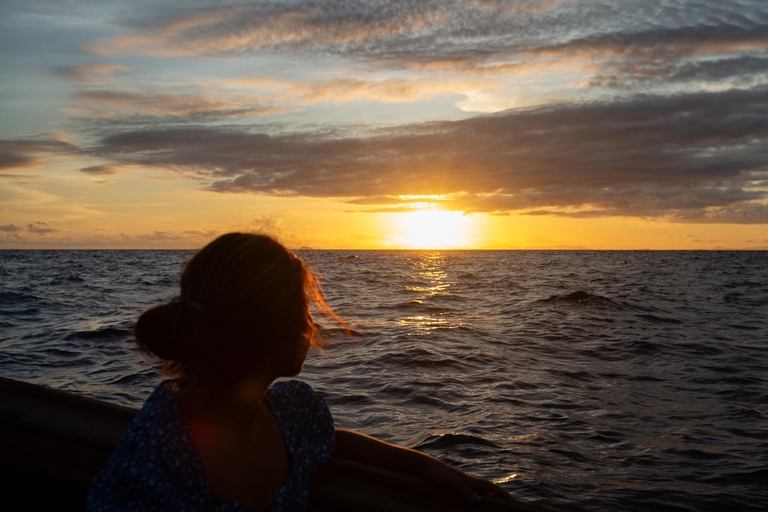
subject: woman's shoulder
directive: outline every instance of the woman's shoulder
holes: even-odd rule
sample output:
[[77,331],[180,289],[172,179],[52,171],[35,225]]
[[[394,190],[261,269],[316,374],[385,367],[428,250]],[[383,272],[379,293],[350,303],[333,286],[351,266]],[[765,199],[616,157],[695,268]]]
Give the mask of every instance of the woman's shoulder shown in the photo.
[[275,383],[267,390],[266,397],[269,405],[275,414],[281,413],[294,415],[296,414],[304,416],[311,415],[316,415],[332,423],[332,417],[325,401],[309,384],[299,380],[288,380]]
[[294,455],[300,452],[305,452],[304,457],[312,461],[313,465],[319,466],[330,454],[333,444],[335,428],[332,416],[323,398],[306,383],[298,380],[288,380],[275,383],[267,391],[266,398],[270,408],[275,415],[286,442]]
[[[129,426],[108,462],[91,485],[88,498],[88,509],[94,511],[126,508],[138,510],[146,504],[161,503],[168,505],[169,510],[182,510],[173,501],[180,491],[192,502],[203,500],[205,484],[204,475],[182,415],[161,383],[150,396]],[[175,471],[166,471],[171,466]]]
[[273,383],[268,389],[268,396],[276,396],[281,398],[305,399],[309,399],[313,396],[319,396],[309,384],[303,381],[295,379],[283,380]]
[[267,391],[266,397],[271,408],[284,409],[290,409],[304,413],[313,412],[323,414],[330,416],[330,412],[324,399],[308,383],[298,380],[287,380],[274,383]]
[[188,432],[185,420],[179,408],[171,397],[169,383],[161,382],[147,399],[139,412],[130,424],[123,438],[125,440],[134,438],[137,440],[142,439],[158,441],[162,441],[167,438],[185,440]]

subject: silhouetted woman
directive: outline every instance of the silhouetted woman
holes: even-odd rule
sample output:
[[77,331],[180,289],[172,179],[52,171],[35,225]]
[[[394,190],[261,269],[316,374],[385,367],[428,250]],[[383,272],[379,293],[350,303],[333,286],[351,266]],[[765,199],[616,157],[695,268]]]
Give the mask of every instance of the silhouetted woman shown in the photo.
[[276,378],[298,375],[310,348],[315,346],[315,328],[308,308],[311,299],[321,312],[340,322],[324,301],[317,281],[300,259],[269,236],[231,232],[216,239],[191,258],[182,275],[179,296],[142,314],[135,327],[138,347],[164,360],[163,373],[166,378],[153,393],[129,427],[109,461],[89,489],[88,508],[92,511],[135,510],[189,511],[304,510],[307,506],[311,477],[331,455],[420,476],[445,487],[471,501],[476,492],[506,496],[503,490],[484,480],[471,477],[423,453],[389,444],[356,432],[336,428],[325,402],[305,383],[295,380],[272,383]]

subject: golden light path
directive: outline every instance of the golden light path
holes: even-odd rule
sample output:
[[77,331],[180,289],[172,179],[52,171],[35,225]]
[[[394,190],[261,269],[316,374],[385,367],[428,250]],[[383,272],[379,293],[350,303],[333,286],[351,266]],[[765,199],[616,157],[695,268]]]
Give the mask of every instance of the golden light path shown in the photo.
[[426,209],[398,214],[399,218],[398,232],[402,234],[396,238],[404,248],[418,249],[435,249],[470,248],[467,238],[471,225],[471,219],[459,211],[447,211],[436,209]]

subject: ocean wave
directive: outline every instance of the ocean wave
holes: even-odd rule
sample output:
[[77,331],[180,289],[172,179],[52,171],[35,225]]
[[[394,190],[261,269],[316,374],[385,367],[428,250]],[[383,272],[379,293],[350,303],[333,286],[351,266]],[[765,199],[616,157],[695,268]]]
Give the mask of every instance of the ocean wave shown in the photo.
[[567,305],[625,311],[636,311],[646,309],[641,306],[635,305],[625,302],[582,290],[565,294],[553,295],[548,298],[534,301],[535,304],[557,305]]
[[86,280],[82,277],[78,275],[71,274],[66,276],[58,276],[52,279],[48,284],[51,286],[58,286],[65,285],[70,286],[77,283],[84,283]]
[[126,339],[132,336],[132,330],[112,327],[106,327],[87,331],[79,331],[73,332],[63,337],[64,340],[69,341],[77,340],[100,341],[106,341]]
[[412,448],[419,450],[449,450],[461,446],[468,446],[485,447],[497,449],[501,447],[495,443],[477,435],[466,434],[462,433],[448,433],[446,434],[430,435],[424,440]]
[[636,314],[637,317],[651,322],[660,323],[664,323],[681,324],[684,322],[676,318],[659,316],[660,315],[646,314]]

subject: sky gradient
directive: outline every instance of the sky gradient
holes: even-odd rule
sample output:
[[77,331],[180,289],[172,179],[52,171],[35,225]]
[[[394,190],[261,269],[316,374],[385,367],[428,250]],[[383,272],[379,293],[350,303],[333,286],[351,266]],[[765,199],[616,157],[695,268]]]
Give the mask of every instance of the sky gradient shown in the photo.
[[489,0],[384,2],[6,1],[0,5],[0,248],[193,248],[231,230],[266,230],[293,247],[335,248],[652,249],[768,249],[768,3],[762,0],[639,1],[635,0]]

